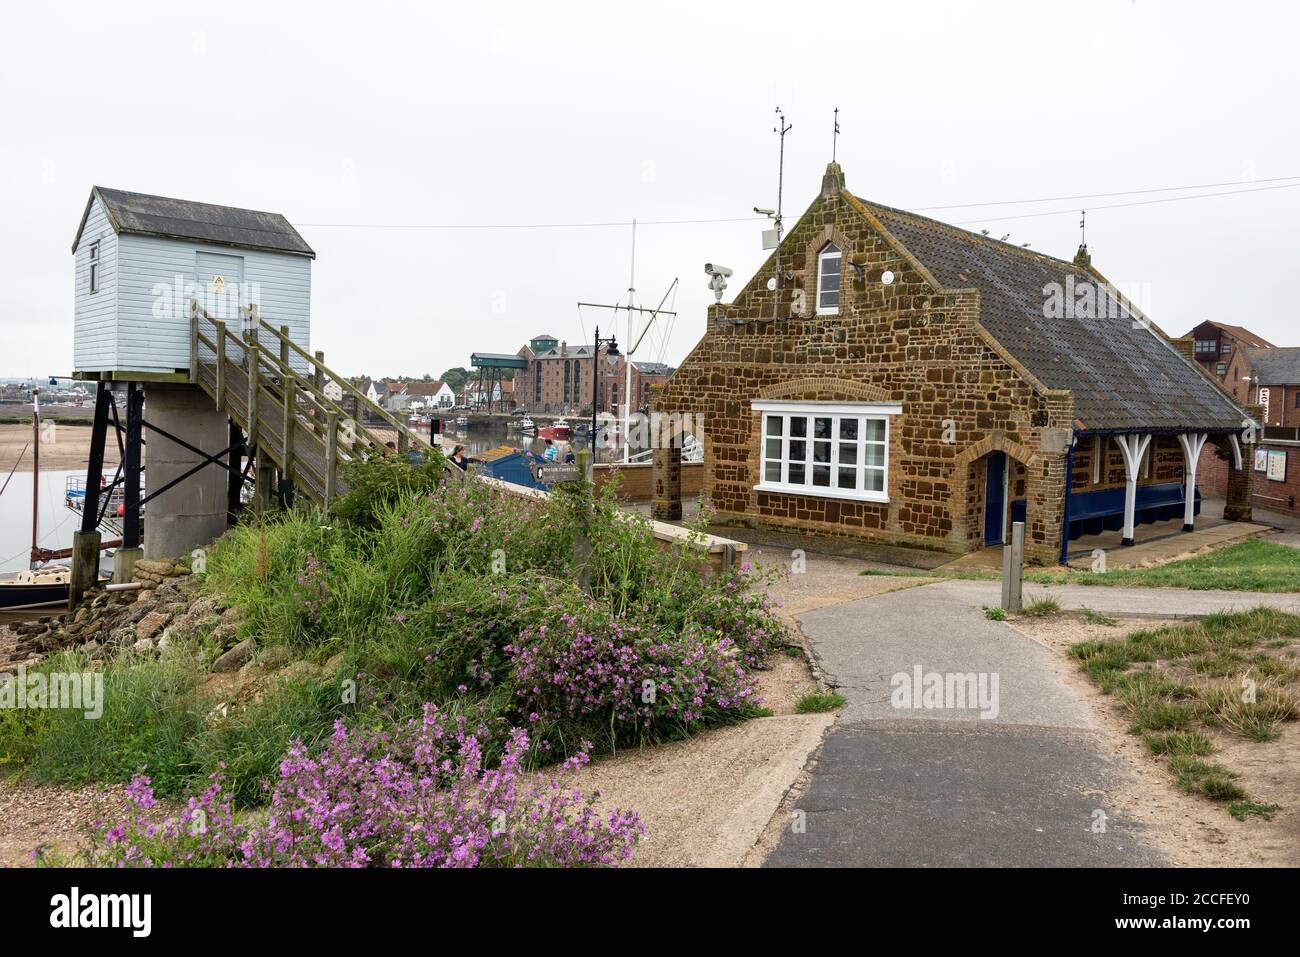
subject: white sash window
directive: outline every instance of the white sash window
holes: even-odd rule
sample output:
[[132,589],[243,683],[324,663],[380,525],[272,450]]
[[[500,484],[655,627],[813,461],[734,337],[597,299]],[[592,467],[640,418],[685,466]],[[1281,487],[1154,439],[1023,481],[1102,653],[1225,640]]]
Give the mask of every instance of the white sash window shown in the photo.
[[761,400],[751,406],[762,415],[760,478],[757,490],[785,492],[880,502],[888,502],[889,418],[901,413],[901,405],[888,403],[861,403],[785,402]]

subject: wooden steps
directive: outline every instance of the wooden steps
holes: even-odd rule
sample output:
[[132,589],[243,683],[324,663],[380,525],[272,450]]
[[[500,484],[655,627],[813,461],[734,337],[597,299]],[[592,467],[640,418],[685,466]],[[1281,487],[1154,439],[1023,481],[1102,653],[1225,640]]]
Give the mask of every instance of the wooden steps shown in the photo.
[[[244,431],[251,455],[254,448],[259,468],[266,459],[295,484],[294,488],[322,507],[347,490],[340,475],[343,465],[356,458],[431,450],[428,442],[385,410],[370,401],[351,382],[326,367],[322,351],[311,355],[290,339],[287,326],[274,327],[258,317],[255,306],[247,310],[246,331],[241,336],[191,302],[190,381],[203,389],[223,412]],[[396,453],[360,422],[363,416],[378,418],[397,432]],[[342,401],[326,395],[326,383],[337,383]],[[448,471],[457,480],[464,478],[459,468]]]

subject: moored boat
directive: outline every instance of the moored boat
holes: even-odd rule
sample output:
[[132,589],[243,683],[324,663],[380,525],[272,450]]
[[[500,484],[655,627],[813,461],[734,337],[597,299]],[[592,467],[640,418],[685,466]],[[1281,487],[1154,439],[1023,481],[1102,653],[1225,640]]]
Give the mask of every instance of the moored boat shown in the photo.
[[24,570],[0,576],[0,609],[10,611],[66,604],[68,600],[70,575],[70,570],[62,565],[40,569]]

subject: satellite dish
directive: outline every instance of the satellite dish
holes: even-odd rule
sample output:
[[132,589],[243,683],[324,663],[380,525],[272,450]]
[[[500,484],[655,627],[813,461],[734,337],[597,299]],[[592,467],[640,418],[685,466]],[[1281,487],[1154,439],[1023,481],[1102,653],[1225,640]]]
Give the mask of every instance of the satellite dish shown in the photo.
[[889,285],[893,283],[895,277],[893,271],[887,270],[881,274],[881,282],[885,285]]
[[772,277],[767,280],[766,288],[770,291],[774,291],[776,287],[776,282],[775,277]]

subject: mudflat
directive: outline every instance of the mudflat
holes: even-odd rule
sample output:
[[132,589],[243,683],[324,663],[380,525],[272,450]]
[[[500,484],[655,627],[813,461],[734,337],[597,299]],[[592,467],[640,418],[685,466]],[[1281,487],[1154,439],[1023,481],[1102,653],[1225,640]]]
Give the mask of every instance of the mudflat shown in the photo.
[[[40,458],[42,469],[70,470],[85,466],[89,457],[92,427],[85,425],[70,425],[54,422],[47,423],[41,437]],[[0,483],[17,462],[19,471],[32,472],[34,436],[31,424],[0,424]],[[119,457],[116,443],[110,433],[105,450],[105,467],[116,467]]]

